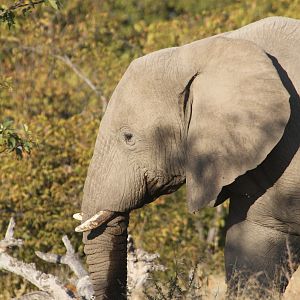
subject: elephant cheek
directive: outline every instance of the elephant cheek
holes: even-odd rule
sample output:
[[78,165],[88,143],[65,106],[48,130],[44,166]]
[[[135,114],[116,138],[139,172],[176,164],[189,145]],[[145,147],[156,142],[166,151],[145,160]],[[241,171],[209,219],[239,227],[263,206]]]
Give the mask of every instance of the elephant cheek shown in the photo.
[[126,299],[127,271],[127,240],[128,214],[124,214],[111,221],[106,226],[101,226],[89,232],[85,232],[83,236],[84,247],[84,251],[87,257],[87,262],[91,280],[94,288],[96,300],[105,299]]

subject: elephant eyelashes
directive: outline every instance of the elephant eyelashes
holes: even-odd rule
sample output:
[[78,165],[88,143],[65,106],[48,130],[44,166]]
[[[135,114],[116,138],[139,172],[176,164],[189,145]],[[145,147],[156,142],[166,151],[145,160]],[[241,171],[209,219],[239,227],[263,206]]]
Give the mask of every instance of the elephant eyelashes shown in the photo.
[[126,132],[124,134],[124,139],[127,145],[131,145],[130,146],[135,144],[135,141],[132,133]]

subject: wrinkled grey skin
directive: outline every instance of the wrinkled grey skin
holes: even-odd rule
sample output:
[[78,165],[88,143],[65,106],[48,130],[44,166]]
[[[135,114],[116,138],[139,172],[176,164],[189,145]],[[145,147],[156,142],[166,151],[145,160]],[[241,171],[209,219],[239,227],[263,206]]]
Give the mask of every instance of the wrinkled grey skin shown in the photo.
[[129,212],[154,200],[160,195],[173,192],[186,182],[188,207],[192,213],[207,205],[217,205],[230,198],[229,222],[226,239],[225,255],[227,279],[233,290],[235,286],[234,271],[242,272],[245,278],[260,271],[258,278],[264,287],[277,278],[278,288],[285,289],[285,279],[277,276],[276,270],[289,267],[285,260],[287,247],[291,253],[298,253],[300,245],[300,154],[298,150],[300,141],[300,109],[299,102],[300,82],[300,21],[278,17],[271,17],[249,25],[238,30],[209,38],[176,48],[163,49],[140,58],[132,62],[114,91],[101,124],[85,185],[82,207],[83,222],[100,210],[119,211],[118,217],[84,235],[85,251],[97,299],[120,299],[126,295],[126,238]]

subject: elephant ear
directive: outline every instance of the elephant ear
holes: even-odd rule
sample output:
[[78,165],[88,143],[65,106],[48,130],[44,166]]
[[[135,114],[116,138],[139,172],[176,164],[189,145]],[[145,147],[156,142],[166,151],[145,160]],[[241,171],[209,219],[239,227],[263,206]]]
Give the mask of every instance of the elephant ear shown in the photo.
[[[193,213],[206,205],[217,205],[216,201],[223,187],[232,183],[237,177],[254,168],[262,162],[279,141],[282,136],[290,115],[289,95],[284,87],[272,62],[264,51],[253,43],[248,41],[217,37],[208,44],[208,52],[207,63],[202,64],[198,74],[194,79],[189,91],[190,111],[187,133],[187,156],[186,177],[188,206]],[[197,47],[197,44],[193,43],[189,47]],[[189,49],[184,50],[191,53]],[[191,60],[195,60],[195,56]]]

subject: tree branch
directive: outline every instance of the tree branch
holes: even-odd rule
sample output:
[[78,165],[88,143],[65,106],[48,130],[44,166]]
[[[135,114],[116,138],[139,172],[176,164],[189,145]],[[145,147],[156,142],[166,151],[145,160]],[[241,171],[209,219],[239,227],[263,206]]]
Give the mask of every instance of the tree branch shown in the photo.
[[41,290],[48,293],[54,297],[54,299],[69,300],[74,299],[74,297],[70,296],[68,291],[64,287],[54,275],[48,274],[43,273],[37,270],[35,264],[28,264],[18,260],[12,257],[6,253],[0,253],[0,268],[4,269],[8,271],[23,277],[24,278],[29,281]]
[[[65,300],[70,300],[75,298],[73,293],[65,288],[58,278],[50,274],[46,274],[37,270],[35,264],[27,264],[12,257],[5,252],[9,247],[17,245],[18,246],[22,245],[22,240],[17,240],[13,238],[15,223],[11,217],[4,239],[0,243],[0,268],[21,276],[35,285],[40,291],[25,295],[20,299],[29,300],[36,300],[45,299],[50,300],[54,299]],[[159,254],[150,254],[140,249],[135,248],[132,237],[129,234],[128,241],[127,257],[128,263],[128,291],[132,297],[142,294],[143,287],[150,275],[150,272],[157,270],[164,271],[165,267],[156,263]],[[36,255],[45,261],[53,263],[59,263],[68,265],[78,278],[76,285],[78,295],[84,299],[93,299],[93,289],[87,272],[82,265],[66,234],[62,239],[66,249],[66,255],[60,255],[49,253],[43,253],[36,250]]]
[[38,291],[34,292],[31,292],[20,297],[12,299],[15,300],[54,300],[54,298],[47,293],[42,291]]
[[15,246],[16,246],[20,247],[23,243],[24,242],[20,239],[16,239],[13,237],[14,233],[15,222],[13,218],[10,218],[10,221],[4,239],[0,241],[0,253],[2,253],[6,252],[8,248]]
[[[102,103],[102,115],[103,115],[106,109],[108,102],[107,100],[103,95],[102,91],[98,87],[94,85],[90,79],[83,73],[77,65],[75,65],[67,55],[60,55],[50,52],[49,51],[49,55],[61,61],[69,67],[86,85],[95,93],[97,97],[99,97]],[[20,49],[27,51],[30,51],[41,55],[45,54],[43,50],[35,47],[21,46],[20,45]]]
[[37,251],[35,252],[38,257],[45,261],[52,263],[56,263],[68,265],[78,278],[78,280],[76,284],[76,288],[79,295],[87,299],[91,299],[93,295],[93,290],[91,282],[90,283],[88,272],[84,268],[81,263],[76,253],[67,236],[65,235],[62,239],[67,251],[65,255],[60,255],[49,253],[45,253]]
[[11,5],[7,8],[5,9],[0,7],[0,21],[4,22],[8,22],[7,23],[10,28],[13,24],[14,26],[14,17],[15,19],[14,11],[19,10],[17,9],[22,9],[23,13],[26,11],[29,11],[37,5],[40,4],[45,3],[45,0],[31,1],[25,3],[25,1],[24,0],[20,0],[15,3]]
[[155,271],[165,271],[166,269],[165,267],[155,262],[159,256],[158,254],[150,254],[145,251],[141,249],[136,249],[134,245],[133,239],[130,234],[128,237],[128,251],[127,262],[128,276],[127,280],[128,284],[128,291],[133,295],[141,293],[144,285],[150,276],[150,272]]
[[64,300],[70,300],[74,298],[68,290],[64,288],[63,284],[54,276],[50,274],[46,274],[41,272],[37,270],[35,264],[28,264],[18,260],[12,257],[5,252],[8,248],[16,245],[19,246],[22,244],[22,240],[16,239],[13,238],[15,222],[13,218],[11,218],[8,228],[6,232],[5,237],[0,243],[0,269],[3,269],[21,276],[36,286],[41,290],[47,293],[55,299]]
[[20,9],[18,8],[30,7],[34,7],[34,6],[45,2],[45,0],[35,1],[31,1],[27,3],[24,3],[24,0],[22,1],[23,0],[19,1],[9,7],[8,10],[12,11],[13,10]]

